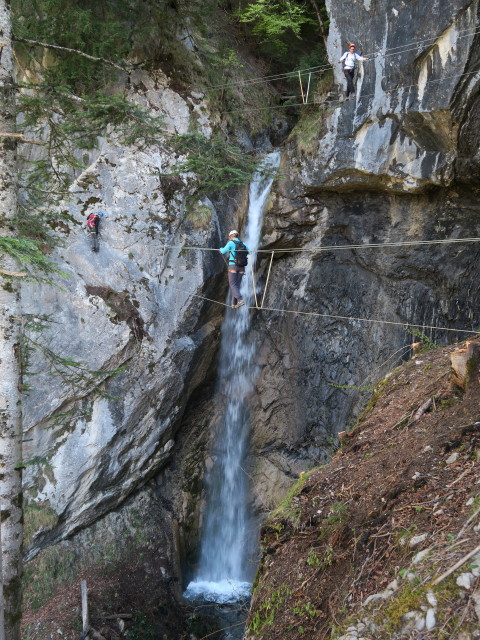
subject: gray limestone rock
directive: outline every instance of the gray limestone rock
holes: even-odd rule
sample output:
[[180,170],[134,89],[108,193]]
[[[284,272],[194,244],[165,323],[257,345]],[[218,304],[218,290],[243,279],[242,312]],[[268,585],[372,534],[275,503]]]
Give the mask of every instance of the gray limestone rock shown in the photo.
[[[220,246],[220,224],[214,205],[207,199],[196,202],[203,214],[196,217],[189,200],[194,187],[187,176],[175,177],[175,189],[161,177],[173,161],[168,149],[157,146],[148,149],[118,145],[113,134],[102,142],[94,162],[78,177],[72,187],[73,198],[63,204],[71,222],[60,229],[63,242],[51,256],[66,275],[56,279],[56,286],[35,283],[22,286],[23,312],[35,323],[47,313],[51,319],[39,333],[26,330],[27,336],[41,345],[31,355],[31,389],[24,401],[24,459],[33,461],[24,472],[28,499],[51,506],[59,517],[57,527],[36,538],[27,556],[32,557],[44,545],[73,534],[116,507],[154,475],[176,454],[176,434],[190,394],[201,384],[213,376],[221,308],[209,306],[201,296],[224,299],[223,261],[213,252],[182,252],[183,245]],[[167,115],[173,131],[186,132],[191,115],[185,100],[164,86],[165,79],[138,71],[133,74],[132,83],[140,87],[133,97]],[[99,252],[91,252],[85,230],[86,214],[98,210],[104,211]],[[60,369],[75,373],[75,367],[62,366],[55,357],[68,358],[89,372],[75,386],[59,374]]]

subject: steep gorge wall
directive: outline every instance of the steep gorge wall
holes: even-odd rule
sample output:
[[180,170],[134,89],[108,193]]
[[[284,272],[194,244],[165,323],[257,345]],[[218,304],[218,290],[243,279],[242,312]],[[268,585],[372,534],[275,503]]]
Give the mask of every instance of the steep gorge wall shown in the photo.
[[[209,139],[214,132],[250,151],[256,144],[252,129],[237,118],[235,125],[219,116],[219,105],[198,86],[189,87],[173,74],[174,56],[170,56],[170,76],[161,69],[163,42],[146,42],[135,48],[135,62],[148,62],[149,71],[139,69],[113,79],[107,92],[125,92],[129,98],[165,120],[165,134],[159,144],[124,146],[113,130],[107,131],[96,149],[83,156],[86,169],[77,175],[71,189],[72,197],[60,204],[65,220],[55,228],[61,244],[49,256],[67,276],[56,278],[56,287],[43,283],[26,284],[22,290],[23,312],[34,323],[47,325],[38,333],[27,328],[25,332],[42,346],[32,351],[29,367],[31,388],[24,398],[24,477],[28,527],[26,559],[95,525],[98,537],[108,539],[124,517],[127,540],[136,502],[152,505],[156,516],[145,523],[146,533],[163,540],[170,568],[161,579],[176,581],[179,572],[175,552],[179,521],[187,520],[188,503],[173,512],[172,493],[180,495],[184,487],[189,501],[201,491],[191,491],[191,473],[176,477],[170,491],[156,488],[155,477],[171,459],[188,460],[189,446],[196,452],[208,436],[208,425],[184,439],[181,424],[186,407],[215,377],[215,361],[223,308],[202,298],[224,302],[227,287],[221,255],[211,251],[184,251],[183,246],[217,247],[223,244],[228,229],[239,224],[245,208],[245,190],[241,187],[208,196],[198,194],[198,183],[192,174],[166,176],[179,157],[169,144],[172,137],[195,131]],[[196,53],[207,40],[210,58],[232,38],[223,12],[215,14],[211,5],[211,25],[189,21],[186,37],[184,20],[177,23],[178,69],[190,59],[199,78],[203,65]],[[92,253],[85,231],[86,214],[103,210],[100,252]],[[58,371],[69,370],[56,356],[80,363],[87,372],[86,381],[71,385]],[[238,53],[247,74],[256,74],[256,63],[244,52]],[[268,145],[268,130],[256,130],[260,145]],[[84,547],[84,535],[72,540],[69,548]],[[42,152],[35,146],[24,159],[36,160]],[[266,99],[271,89],[259,89],[255,95]],[[196,454],[195,468],[202,466],[205,456]],[[18,70],[30,79],[28,68]],[[159,531],[152,532],[153,520]]]
[[[72,388],[58,377],[50,378],[51,369],[40,351],[34,357],[31,370],[45,373],[36,377],[25,402],[26,457],[49,457],[50,475],[41,464],[26,471],[36,501],[48,501],[61,517],[55,535],[68,535],[113,507],[153,474],[172,453],[175,428],[190,393],[209,374],[207,365],[215,352],[220,316],[211,312],[192,293],[214,296],[221,285],[222,264],[209,254],[180,255],[182,244],[209,245],[220,241],[220,224],[214,205],[206,199],[196,205],[203,208],[203,225],[191,221],[185,205],[189,187],[180,180],[170,203],[162,190],[158,174],[169,165],[168,154],[152,150],[120,149],[104,140],[98,158],[75,182],[85,190],[66,206],[74,221],[64,235],[64,245],[54,256],[69,277],[59,282],[61,289],[42,284],[23,288],[23,312],[37,318],[47,311],[54,321],[39,337],[44,346],[102,372],[125,366],[125,370],[103,387],[111,398],[95,397],[95,382],[78,393],[89,418],[58,419],[58,427],[46,428],[58,414],[73,408]],[[84,229],[85,213],[98,209],[106,211],[99,254],[91,253]],[[189,118],[188,106],[176,93],[169,103],[169,92],[160,85],[154,91],[171,109],[183,107],[183,118]],[[165,244],[179,247],[172,250],[162,250]]]
[[[165,581],[179,579],[178,547],[193,564],[201,507],[203,469],[208,460],[215,356],[223,310],[191,295],[195,293],[222,301],[226,292],[222,263],[211,253],[185,255],[180,249],[163,253],[163,244],[217,246],[242,207],[242,196],[197,200],[193,208],[185,206],[192,191],[188,176],[168,185],[157,177],[173,160],[166,149],[122,149],[106,139],[77,182],[86,192],[65,206],[74,219],[54,257],[71,278],[61,282],[63,291],[37,285],[24,290],[24,313],[53,313],[55,321],[41,338],[47,346],[100,370],[125,365],[125,370],[104,387],[110,397],[93,399],[91,388],[81,400],[87,415],[46,430],[47,419],[72,407],[71,391],[49,376],[49,366],[39,354],[32,367],[41,372],[25,404],[26,457],[46,459],[26,468],[29,499],[53,509],[52,521],[34,539],[30,555],[93,524],[100,538],[112,519],[128,523],[138,501],[155,504]],[[437,2],[425,16],[414,1],[356,1],[327,4],[331,19],[329,54],[338,84],[343,82],[338,58],[350,37],[373,59],[365,64],[355,100],[304,114],[283,152],[282,173],[264,221],[264,244],[272,249],[479,236],[478,185],[478,36],[472,35],[478,20],[478,2]],[[401,326],[265,312],[256,314],[251,338],[258,346],[259,379],[252,403],[251,469],[254,507],[260,512],[270,509],[302,469],[325,460],[336,434],[359,409],[363,395],[331,385],[368,385],[383,373],[380,365],[413,339]],[[275,257],[265,307],[461,328],[476,327],[479,310],[478,245],[462,245],[338,251],[318,254],[297,253]],[[215,124],[201,92],[175,92],[168,77],[160,72],[137,72],[133,84],[137,100],[166,116],[171,132],[184,133],[195,123],[207,136]],[[90,254],[81,226],[87,209],[107,211],[100,254]],[[312,118],[319,124],[306,152],[299,149],[296,134]],[[459,333],[434,332],[431,339],[442,342],[464,337]],[[265,280],[267,261],[262,261],[258,274]],[[145,528],[152,532],[156,525],[149,521]]]
[[[478,161],[479,68],[478,49],[479,2],[434,2],[427,12],[419,2],[360,0],[347,3],[327,2],[331,22],[327,49],[339,87],[345,84],[338,59],[351,39],[368,59],[358,73],[356,97],[345,102],[336,101],[321,108],[309,107],[286,143],[282,166],[284,177],[278,184],[265,222],[264,241],[269,248],[310,248],[322,245],[353,245],[478,237],[480,231]],[[480,279],[478,243],[342,250],[317,253],[276,254],[265,302],[267,307],[367,319],[354,321],[264,311],[258,314],[253,339],[258,340],[261,369],[253,411],[252,461],[256,507],[260,510],[273,506],[300,471],[323,461],[336,433],[350,423],[366,397],[358,388],[340,389],[337,385],[363,387],[373,383],[400,361],[414,338],[401,324],[471,329],[478,328]],[[464,338],[466,334],[419,329],[440,344]],[[388,320],[401,326],[367,321]]]

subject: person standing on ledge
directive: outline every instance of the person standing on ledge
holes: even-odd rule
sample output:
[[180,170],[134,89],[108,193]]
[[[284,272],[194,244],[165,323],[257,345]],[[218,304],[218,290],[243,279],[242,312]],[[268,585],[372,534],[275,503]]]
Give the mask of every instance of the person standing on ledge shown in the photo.
[[244,305],[244,301],[241,295],[240,289],[242,280],[248,260],[248,248],[238,237],[238,231],[232,230],[229,234],[229,239],[226,245],[218,250],[224,255],[228,252],[228,280],[232,296],[232,308],[238,308]]
[[355,52],[355,44],[351,43],[349,45],[349,50],[344,53],[338,62],[344,62],[343,70],[347,83],[346,97],[348,98],[350,94],[354,95],[355,93],[354,79],[355,67],[356,62],[362,62],[369,59],[360,55]]

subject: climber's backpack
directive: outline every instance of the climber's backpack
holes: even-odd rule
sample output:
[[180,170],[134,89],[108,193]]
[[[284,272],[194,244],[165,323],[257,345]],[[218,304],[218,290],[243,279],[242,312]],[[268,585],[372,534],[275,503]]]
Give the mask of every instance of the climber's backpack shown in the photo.
[[93,213],[89,215],[87,219],[87,227],[92,230],[95,230],[95,226],[96,214]]
[[241,267],[247,266],[248,262],[248,250],[245,244],[240,240],[234,243],[236,244],[235,253],[235,265]]

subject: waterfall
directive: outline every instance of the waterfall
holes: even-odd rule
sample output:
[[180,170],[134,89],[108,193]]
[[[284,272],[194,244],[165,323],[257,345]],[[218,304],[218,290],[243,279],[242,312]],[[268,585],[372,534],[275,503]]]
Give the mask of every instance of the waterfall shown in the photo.
[[[253,357],[257,348],[248,338],[251,320],[249,307],[253,301],[253,291],[249,270],[255,267],[256,252],[249,257],[249,265],[242,283],[242,292],[246,305],[240,309],[228,310],[222,327],[219,370],[216,394],[220,409],[223,413],[214,448],[214,463],[206,478],[207,499],[200,551],[200,561],[195,579],[188,586],[184,596],[191,598],[202,597],[206,600],[220,602],[230,602],[249,595],[254,568],[249,561],[249,551],[255,528],[248,514],[248,479],[244,470],[244,464],[249,434],[249,397],[254,389],[257,372]],[[281,153],[275,152],[265,157],[250,186],[247,227],[242,239],[251,251],[256,251],[259,247],[264,208],[273,182],[272,175],[279,165]]]

